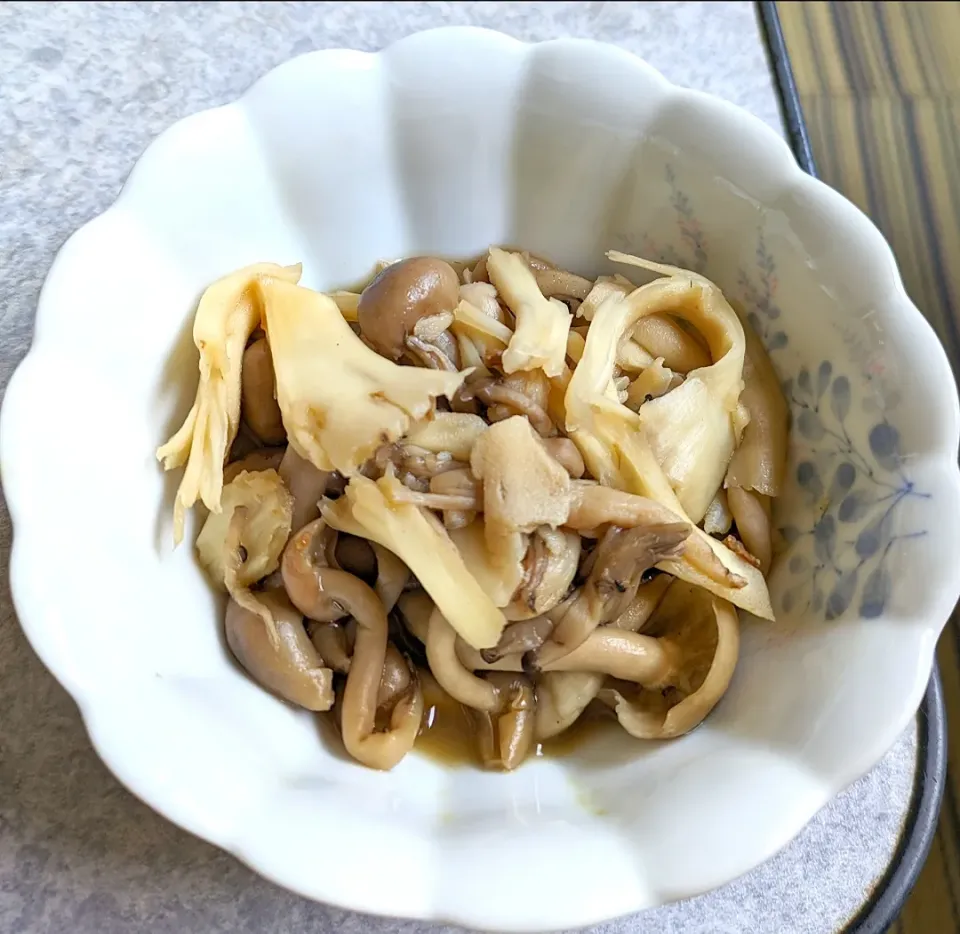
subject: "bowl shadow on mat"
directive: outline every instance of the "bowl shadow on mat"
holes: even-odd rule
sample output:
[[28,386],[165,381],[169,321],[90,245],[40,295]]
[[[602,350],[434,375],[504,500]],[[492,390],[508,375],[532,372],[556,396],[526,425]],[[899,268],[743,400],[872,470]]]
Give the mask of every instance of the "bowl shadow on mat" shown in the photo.
[[[0,704],[5,713],[0,726],[0,897],[6,934],[39,934],[61,930],[98,931],[108,934],[147,929],[163,934],[202,934],[221,929],[246,934],[260,934],[265,930],[286,934],[309,929],[369,932],[384,922],[303,899],[264,880],[228,854],[175,826],[129,793],[103,764],[92,747],[75,704],[35,656],[12,613],[0,620]],[[12,606],[6,576],[0,583],[0,606]],[[0,538],[0,559],[9,560],[9,533]],[[318,739],[334,750],[336,740],[321,730]],[[399,930],[414,932],[416,925],[403,923]]]

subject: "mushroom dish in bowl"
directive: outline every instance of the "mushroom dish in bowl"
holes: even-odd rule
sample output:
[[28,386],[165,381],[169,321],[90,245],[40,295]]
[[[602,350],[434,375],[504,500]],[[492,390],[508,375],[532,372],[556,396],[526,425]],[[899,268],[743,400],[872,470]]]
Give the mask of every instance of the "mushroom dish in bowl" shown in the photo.
[[[11,582],[21,624],[41,658],[76,699],[96,748],[121,781],[157,810],[290,890],[356,910],[515,932],[580,926],[700,893],[734,879],[778,851],[836,794],[876,763],[914,715],[930,674],[935,642],[958,596],[958,400],[943,349],[905,293],[888,246],[856,207],[801,171],[776,133],[730,104],[674,86],[629,53],[576,39],[527,45],[490,31],[456,28],[417,34],[375,55],[341,50],[305,54],[270,73],[237,102],[178,122],[144,153],[116,204],[65,244],[42,291],[33,347],[10,383],[0,425],[4,486],[16,530]],[[49,586],[49,533],[54,526],[82,542],[85,560],[65,563]],[[371,853],[403,855],[371,879]]]

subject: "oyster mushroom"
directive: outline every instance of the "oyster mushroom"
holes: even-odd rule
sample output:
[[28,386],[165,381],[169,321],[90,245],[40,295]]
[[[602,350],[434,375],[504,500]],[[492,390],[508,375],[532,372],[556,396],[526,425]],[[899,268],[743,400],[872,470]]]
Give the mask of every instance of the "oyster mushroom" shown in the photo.
[[[763,619],[774,619],[768,590],[762,575],[756,568],[698,528],[692,527],[680,557],[662,562],[659,569],[706,589]],[[642,524],[677,521],[679,514],[646,497],[580,481],[573,481],[571,507],[567,527],[584,531],[612,524],[627,527]],[[630,470],[630,443],[635,439],[625,432],[616,445],[625,455],[622,462],[625,469]]]
[[498,300],[496,288],[492,284],[485,282],[475,282],[460,286],[460,296],[461,300],[468,303],[492,319],[507,327],[511,324],[509,317]]
[[565,523],[568,512],[570,480],[566,471],[543,448],[527,420],[518,415],[491,426],[475,443],[471,456],[471,469],[474,476],[483,482],[484,529],[488,549],[497,567],[507,567],[523,557],[527,546],[523,535],[543,525],[555,528]]
[[200,379],[194,403],[181,428],[155,453],[166,471],[186,465],[174,505],[174,536],[176,544],[182,540],[185,513],[199,499],[214,513],[220,510],[223,481],[223,465],[240,425],[242,360],[248,338],[261,323],[262,312],[260,287],[265,283],[279,280],[290,284],[299,281],[300,265],[285,267],[272,264],[259,264],[246,267],[217,281],[203,293],[194,320],[193,337],[200,354]]
[[262,338],[248,345],[243,355],[241,375],[241,410],[243,419],[258,438],[266,445],[282,443],[286,438],[281,412],[275,396],[275,377],[270,349],[266,340]]
[[363,338],[381,355],[396,363],[408,349],[408,339],[413,336],[415,327],[421,319],[452,312],[459,302],[459,279],[453,268],[442,260],[431,257],[415,257],[394,263],[387,267],[362,291],[357,308],[357,317]]
[[487,260],[487,270],[491,280],[516,319],[516,327],[503,357],[503,369],[507,374],[522,370],[543,369],[547,376],[556,377],[563,372],[565,365],[566,343],[572,316],[562,302],[546,298],[540,290],[534,273],[519,255],[491,247]]
[[513,770],[526,759],[534,747],[536,718],[536,697],[532,683],[525,675],[501,672],[489,672],[484,679],[496,689],[498,700],[496,708],[491,711],[472,711],[481,761],[485,768],[506,771]]
[[690,372],[678,388],[641,406],[636,419],[687,515],[697,524],[722,483],[736,446],[745,346],[744,326],[717,286],[705,278],[689,272],[612,251],[607,256],[614,261],[633,264],[665,276],[635,290],[626,297],[610,296],[597,310],[589,330],[583,356],[571,380],[565,398],[568,428],[596,428],[591,412],[612,376],[613,355],[609,351],[640,321],[654,313],[669,313],[690,321],[706,339],[713,363]]
[[381,445],[395,442],[432,410],[436,397],[453,395],[462,383],[464,374],[397,365],[365,345],[350,328],[330,297],[284,282],[272,281],[263,285],[266,329],[277,378],[277,396],[291,447],[321,470],[336,470],[348,477],[356,473]]
[[732,605],[687,584],[679,582],[668,591],[650,633],[662,639],[671,639],[680,650],[676,663],[676,673],[670,679],[672,689],[656,690],[615,682],[599,691],[599,699],[613,708],[622,726],[632,735],[641,739],[663,739],[675,737],[690,731],[707,716],[728,688],[739,655],[739,626],[736,611]]
[[449,453],[453,459],[467,463],[474,444],[478,438],[487,428],[487,423],[479,415],[451,412],[437,412],[429,419],[418,422],[412,425],[403,441],[436,454]]

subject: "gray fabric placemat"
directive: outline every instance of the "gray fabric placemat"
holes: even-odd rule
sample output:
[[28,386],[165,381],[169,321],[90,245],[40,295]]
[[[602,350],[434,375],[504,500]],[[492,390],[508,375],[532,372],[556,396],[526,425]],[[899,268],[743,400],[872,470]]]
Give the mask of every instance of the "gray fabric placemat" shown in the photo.
[[[57,249],[71,232],[106,209],[141,152],[156,134],[186,114],[232,100],[268,69],[299,52],[335,45],[374,50],[408,33],[438,25],[469,23],[495,27],[529,41],[574,34],[613,42],[644,56],[674,81],[731,99],[780,129],[776,98],[750,3],[180,3],[0,3],[0,353],[0,390],[28,347],[38,292]],[[36,660],[15,622],[5,575],[0,598],[0,926],[7,934],[112,934],[118,932],[297,934],[322,931],[422,933],[425,925],[375,920],[308,902],[263,881],[225,854],[170,825],[122,789],[93,754],[73,703]],[[833,934],[857,911],[883,872],[901,832],[914,779],[917,733],[912,726],[877,768],[833,802],[777,857],[739,881],[704,897],[604,925],[596,930],[643,934]],[[5,508],[0,513],[0,553],[7,564],[11,532]]]

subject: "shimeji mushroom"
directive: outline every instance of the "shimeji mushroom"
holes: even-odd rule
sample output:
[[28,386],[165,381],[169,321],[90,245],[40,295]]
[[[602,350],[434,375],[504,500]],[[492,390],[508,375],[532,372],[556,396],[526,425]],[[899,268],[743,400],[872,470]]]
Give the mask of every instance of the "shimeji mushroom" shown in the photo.
[[356,632],[352,655],[347,665],[337,650],[336,642],[330,645],[331,663],[348,672],[341,705],[341,733],[348,752],[360,762],[379,769],[391,769],[411,749],[419,728],[423,702],[418,683],[410,681],[390,712],[390,726],[386,732],[376,732],[376,718],[388,644],[388,623],[386,609],[374,590],[355,575],[329,565],[331,547],[325,521],[319,518],[300,531],[290,541],[285,551],[282,565],[284,585],[291,601],[303,615],[324,624],[348,616],[355,622]]
[[247,561],[242,536],[247,518],[245,506],[240,506],[232,513],[221,548],[220,560],[224,573],[224,583],[230,595],[225,618],[225,637],[231,651],[245,670],[261,685],[286,700],[313,711],[329,710],[334,702],[332,671],[325,666],[306,633],[301,615],[292,606],[282,591],[251,592],[244,582]]
[[293,510],[291,524],[292,530],[298,530],[319,516],[319,502],[326,492],[333,478],[333,474],[328,471],[321,471],[309,461],[299,455],[293,447],[288,445],[277,470],[280,476],[293,498]]
[[682,735],[697,726],[711,711],[726,691],[732,678],[739,654],[739,625],[735,608],[728,603],[687,584],[677,582],[668,592],[649,631],[660,641],[669,643],[675,650],[672,673],[658,687],[614,682],[601,689],[598,698],[613,708],[622,726],[632,735],[641,739],[665,739]]
[[483,679],[494,687],[497,697],[497,704],[493,711],[471,710],[471,718],[474,723],[481,763],[487,768],[508,771],[515,769],[528,757],[536,741],[536,714],[537,700],[533,685],[528,677],[520,673],[490,672]]
[[236,512],[241,520],[235,529],[244,557],[234,574],[238,586],[249,587],[277,569],[284,546],[290,534],[293,501],[275,469],[252,472],[242,471],[223,489],[221,510],[209,514],[196,542],[198,558],[214,583],[222,587],[226,585],[226,568],[224,562],[226,544]]
[[381,445],[396,441],[408,431],[413,422],[425,418],[438,396],[451,396],[463,382],[463,374],[396,365],[364,344],[350,328],[330,297],[284,282],[274,281],[263,284],[266,329],[277,379],[277,395],[289,441],[296,451],[322,470],[336,470],[351,476]]
[[275,396],[275,377],[270,349],[266,340],[262,338],[251,343],[244,352],[242,360],[241,381],[241,413],[244,421],[264,445],[275,445],[284,442],[286,438],[281,412]]
[[194,403],[182,426],[156,453],[166,471],[186,465],[174,505],[174,535],[176,544],[182,540],[185,513],[199,498],[212,513],[220,511],[224,461],[237,434],[241,413],[241,377],[242,361],[248,338],[261,323],[262,309],[259,287],[267,282],[280,281],[290,284],[299,281],[300,265],[285,267],[272,264],[256,264],[237,271],[213,283],[201,297],[194,320],[193,337],[200,354],[199,366],[200,378]]
[[[381,271],[363,291],[357,305],[357,318],[363,338],[381,355],[396,363],[410,350],[409,340],[414,337],[416,327],[423,319],[452,313],[459,301],[459,279],[453,268],[442,260],[431,257],[415,257],[391,264]],[[423,341],[429,339],[428,335],[419,335]]]
[[354,576],[335,569],[326,569],[323,577],[356,622],[356,640],[341,703],[341,734],[348,753],[362,763],[374,768],[387,770],[393,768],[413,746],[420,729],[423,710],[423,696],[418,682],[412,672],[410,679],[391,699],[393,703],[389,713],[389,725],[385,731],[377,731],[376,715],[378,708],[384,706],[382,687],[388,655],[388,620],[382,604],[372,589]]
[[305,631],[302,618],[280,591],[266,591],[255,594],[248,592],[230,597],[225,616],[225,633],[227,644],[244,669],[261,685],[289,702],[313,711],[326,711],[332,707],[334,699],[332,672],[324,663]]

